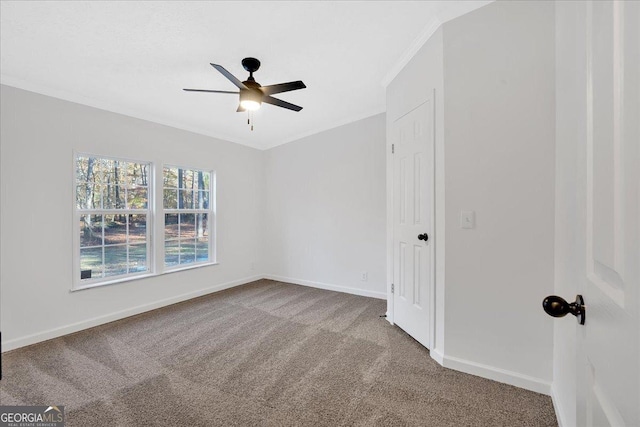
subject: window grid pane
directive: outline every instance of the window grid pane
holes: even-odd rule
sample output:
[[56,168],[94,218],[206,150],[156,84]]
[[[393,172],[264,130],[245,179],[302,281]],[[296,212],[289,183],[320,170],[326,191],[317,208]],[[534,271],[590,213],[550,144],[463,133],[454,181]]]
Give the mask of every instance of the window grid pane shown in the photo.
[[164,166],[163,171],[163,201],[165,225],[165,267],[172,268],[185,264],[206,262],[210,261],[210,245],[208,233],[208,227],[210,208],[210,187],[211,177],[210,172],[169,166]]
[[148,255],[149,251],[147,225],[149,218],[149,204],[150,184],[149,179],[150,163],[135,162],[81,155],[76,158],[76,207],[80,220],[80,277],[82,281],[104,278],[112,278],[149,271]]

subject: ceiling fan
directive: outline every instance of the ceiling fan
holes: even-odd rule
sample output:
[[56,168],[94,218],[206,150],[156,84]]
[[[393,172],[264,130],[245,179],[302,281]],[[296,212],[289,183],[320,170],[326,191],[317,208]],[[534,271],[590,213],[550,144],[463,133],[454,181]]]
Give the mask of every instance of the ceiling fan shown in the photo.
[[230,73],[230,72],[220,65],[211,63],[211,65],[235,85],[240,91],[230,91],[199,89],[183,89],[183,91],[235,94],[239,94],[240,103],[237,112],[251,111],[259,109],[262,103],[266,103],[298,112],[303,107],[272,97],[271,95],[284,92],[307,88],[303,81],[296,81],[266,86],[262,86],[254,80],[253,73],[260,68],[260,61],[255,58],[249,57],[242,60],[243,68],[250,73],[248,78],[244,83]]

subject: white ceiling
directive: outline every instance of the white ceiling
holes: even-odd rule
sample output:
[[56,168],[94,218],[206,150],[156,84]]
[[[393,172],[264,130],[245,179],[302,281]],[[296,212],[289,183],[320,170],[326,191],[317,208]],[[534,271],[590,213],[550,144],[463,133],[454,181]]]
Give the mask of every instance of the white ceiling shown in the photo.
[[[0,67],[2,83],[263,149],[378,113],[385,110],[385,90],[383,85],[439,23],[482,6],[488,2],[435,1],[285,2],[266,1],[254,2],[58,2],[2,1],[0,12]],[[235,95],[191,93],[181,91],[184,87],[235,90],[234,86],[210,66],[210,62],[221,64],[243,81],[248,75],[241,65],[241,59],[248,56],[258,57],[263,65],[254,77],[264,85],[303,79],[308,89],[276,95],[282,99],[305,107],[298,113],[265,104],[255,115],[255,131],[248,130],[246,113],[235,113],[238,101]]]

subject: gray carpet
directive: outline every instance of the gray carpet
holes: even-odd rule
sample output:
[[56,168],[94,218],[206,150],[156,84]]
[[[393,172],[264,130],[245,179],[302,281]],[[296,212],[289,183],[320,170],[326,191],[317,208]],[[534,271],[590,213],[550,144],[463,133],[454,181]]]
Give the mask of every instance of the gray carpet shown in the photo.
[[5,405],[33,404],[66,406],[67,426],[293,426],[298,425],[325,426],[557,426],[551,400],[546,396],[443,368],[431,359],[426,349],[381,317],[387,305],[381,300],[263,280],[3,354],[3,379],[0,383],[0,404]]

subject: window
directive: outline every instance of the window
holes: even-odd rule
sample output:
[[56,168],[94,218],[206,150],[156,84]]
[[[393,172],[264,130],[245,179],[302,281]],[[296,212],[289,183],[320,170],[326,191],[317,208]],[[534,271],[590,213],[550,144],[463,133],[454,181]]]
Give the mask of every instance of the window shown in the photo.
[[77,237],[77,268],[74,272],[76,287],[82,287],[93,284],[150,272],[150,243],[151,238],[150,213],[150,163],[124,160],[86,155],[76,155],[76,169],[75,185]]
[[175,269],[191,264],[207,263],[213,260],[212,239],[210,235],[211,225],[211,205],[212,173],[206,171],[169,166],[164,166],[163,171],[163,184],[164,234],[165,269]]
[[[84,154],[78,154],[74,156],[75,166],[74,190],[75,194],[74,265],[74,289],[80,289],[127,280],[132,278],[212,264],[215,259],[214,225],[215,189],[215,176],[213,172],[196,169],[166,166],[156,171],[150,162],[130,160]],[[160,232],[164,227],[164,234],[154,243],[153,231]],[[162,199],[154,198],[154,188],[162,189]],[[158,223],[163,217],[164,223]]]

